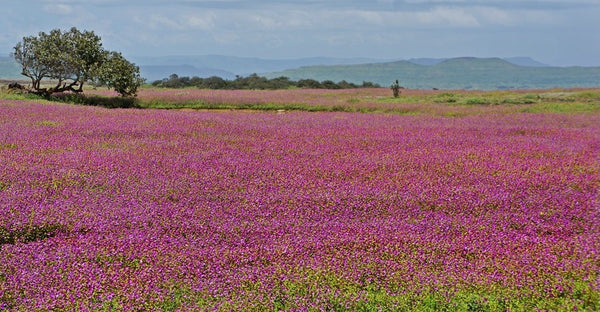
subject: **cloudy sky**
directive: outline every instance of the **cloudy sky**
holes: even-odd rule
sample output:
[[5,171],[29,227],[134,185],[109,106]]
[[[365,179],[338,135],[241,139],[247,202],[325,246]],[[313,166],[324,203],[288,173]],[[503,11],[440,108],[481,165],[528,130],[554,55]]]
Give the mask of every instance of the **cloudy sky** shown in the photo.
[[22,37],[57,28],[66,29],[74,26],[82,30],[92,30],[102,37],[106,49],[121,51],[126,57],[145,56],[220,54],[225,55],[283,59],[318,56],[405,59],[423,57],[456,57],[460,56],[493,57],[529,56],[543,63],[560,66],[579,65],[598,66],[600,62],[600,0],[326,0],[109,0],[0,0],[3,13],[0,22],[0,53],[7,55]]

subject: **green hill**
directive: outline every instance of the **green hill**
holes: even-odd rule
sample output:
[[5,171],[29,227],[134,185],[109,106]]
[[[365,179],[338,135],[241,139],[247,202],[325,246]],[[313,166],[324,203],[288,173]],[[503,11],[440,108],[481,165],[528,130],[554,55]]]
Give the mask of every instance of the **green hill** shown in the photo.
[[483,90],[498,89],[544,88],[563,87],[598,87],[600,83],[600,67],[533,67],[519,66],[498,58],[476,58],[464,57],[449,59],[430,66],[424,65],[419,65],[409,61],[403,61],[355,65],[317,66],[310,66],[271,73],[264,75],[269,78],[285,76],[293,80],[306,79],[341,81],[342,80],[359,84],[366,80],[385,86],[398,79],[402,86],[409,88],[427,89],[431,88],[450,89],[479,89]]
[[[317,58],[293,60],[267,60],[248,58],[237,58],[222,56],[201,56],[199,57],[172,57],[141,59],[139,60],[164,65],[153,65],[141,66],[142,74],[150,80],[166,78],[173,73],[183,76],[206,76],[215,75],[231,79],[234,75],[253,69],[262,76],[273,78],[284,76],[296,81],[301,79],[330,80],[338,82],[343,80],[361,85],[364,81],[374,82],[382,86],[388,86],[398,78],[401,85],[408,88],[427,89],[433,88],[446,89],[526,89],[562,87],[600,87],[600,67],[550,67],[527,58],[502,59],[498,58],[479,58],[467,57],[447,59],[414,59],[405,61],[385,62],[377,62],[371,59],[337,59]],[[0,79],[24,79],[16,62],[11,57],[0,57]],[[172,65],[184,61],[195,61],[190,65]],[[212,66],[210,72],[203,71],[208,65]],[[326,64],[307,66],[305,64]],[[372,62],[358,64],[355,62]],[[296,68],[285,70],[281,68]]]
[[0,57],[0,78],[11,79],[21,79],[26,78],[20,74],[21,70],[18,64],[12,58],[8,57]]

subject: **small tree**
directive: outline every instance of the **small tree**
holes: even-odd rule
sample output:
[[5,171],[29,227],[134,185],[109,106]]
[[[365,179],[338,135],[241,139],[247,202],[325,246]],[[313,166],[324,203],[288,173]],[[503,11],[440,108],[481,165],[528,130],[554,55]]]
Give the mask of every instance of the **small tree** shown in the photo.
[[323,88],[322,84],[318,81],[313,79],[302,79],[297,82],[297,87],[302,88],[309,88],[318,89]]
[[[121,53],[105,51],[102,47],[101,39],[91,31],[81,32],[74,27],[67,31],[53,30],[48,33],[41,32],[36,36],[25,37],[14,48],[13,58],[22,66],[22,74],[31,79],[31,92],[47,96],[53,93],[69,91],[77,93],[83,92],[83,87],[86,82],[91,81],[100,82],[115,90],[124,96],[135,95],[138,87],[143,81],[139,75],[139,68],[122,57]],[[53,81],[53,86],[43,88],[41,83],[44,78]]]
[[139,67],[125,59],[120,53],[114,51],[106,53],[104,61],[98,72],[97,80],[102,84],[114,90],[123,96],[136,96],[138,87],[145,81],[140,76],[139,71]]
[[390,87],[393,92],[393,96],[396,98],[398,98],[400,94],[400,91],[401,87],[398,80],[396,80]]

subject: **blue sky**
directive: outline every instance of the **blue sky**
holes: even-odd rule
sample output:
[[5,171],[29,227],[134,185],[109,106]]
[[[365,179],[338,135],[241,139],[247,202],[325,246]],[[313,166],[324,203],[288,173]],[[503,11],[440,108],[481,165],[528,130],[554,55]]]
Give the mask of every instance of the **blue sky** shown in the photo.
[[129,0],[125,1],[109,0],[0,0],[3,13],[0,22],[0,53],[8,54],[22,37],[57,28],[66,29],[74,26],[82,30],[92,30],[102,37],[106,49],[121,51],[126,56],[202,55],[209,54],[285,59],[317,56],[404,59],[423,57],[443,58],[464,56],[487,57],[504,57],[529,56],[543,63],[560,66],[580,65],[587,66],[600,64],[600,1],[596,0],[373,0],[279,0]]

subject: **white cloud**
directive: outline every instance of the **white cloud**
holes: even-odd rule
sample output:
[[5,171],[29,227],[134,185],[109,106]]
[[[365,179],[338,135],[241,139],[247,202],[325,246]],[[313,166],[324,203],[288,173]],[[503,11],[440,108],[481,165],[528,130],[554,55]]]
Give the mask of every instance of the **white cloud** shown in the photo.
[[168,30],[177,30],[181,31],[187,29],[183,23],[179,22],[177,18],[172,18],[164,15],[158,14],[151,14],[151,15],[143,17],[145,18],[137,17],[136,19],[138,22],[152,29],[161,30],[165,29]]
[[416,13],[417,21],[423,24],[429,24],[453,26],[468,27],[479,26],[480,24],[476,17],[463,8],[445,7],[436,7],[429,11],[418,12]]
[[486,24],[492,24],[509,26],[517,24],[518,22],[515,15],[508,12],[508,11],[497,8],[491,7],[479,7],[474,9],[477,15],[481,17],[481,20],[485,21]]
[[240,35],[238,32],[230,31],[223,31],[218,33],[214,33],[212,37],[215,42],[222,44],[229,44],[237,41],[240,39]]
[[599,19],[597,14],[598,0],[282,0],[85,0],[1,0],[7,12],[0,23],[5,31],[0,37],[0,53],[6,54],[21,37],[56,28],[67,29],[74,26],[80,29],[93,30],[102,37],[107,48],[139,55],[148,54],[216,53],[282,57],[331,55],[401,57],[407,53],[415,57],[430,53],[451,54],[457,56],[473,53],[492,54],[500,48],[505,54],[533,56],[551,53],[573,55],[573,44],[556,45],[551,42],[580,43],[580,50],[590,51],[589,63],[597,63]]
[[62,15],[68,15],[72,13],[73,9],[70,5],[58,3],[59,4],[48,4],[44,6],[44,10],[49,13],[53,14]]
[[351,13],[355,15],[357,19],[361,20],[369,24],[376,25],[384,25],[385,23],[385,19],[384,15],[379,12],[369,11],[354,11]]
[[217,17],[213,12],[209,12],[202,14],[187,14],[181,18],[187,27],[196,30],[200,30],[209,31],[215,29],[216,25],[215,21]]

